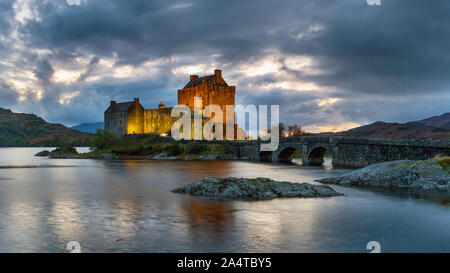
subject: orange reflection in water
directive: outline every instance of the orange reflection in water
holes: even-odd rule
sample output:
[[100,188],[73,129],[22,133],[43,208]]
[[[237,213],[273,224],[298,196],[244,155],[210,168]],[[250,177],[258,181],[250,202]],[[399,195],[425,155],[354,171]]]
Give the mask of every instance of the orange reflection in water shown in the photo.
[[224,201],[220,201],[196,199],[189,199],[183,206],[189,227],[191,232],[198,231],[211,231],[219,234],[224,233],[229,230],[234,223],[235,218],[234,213],[234,208],[231,202]]

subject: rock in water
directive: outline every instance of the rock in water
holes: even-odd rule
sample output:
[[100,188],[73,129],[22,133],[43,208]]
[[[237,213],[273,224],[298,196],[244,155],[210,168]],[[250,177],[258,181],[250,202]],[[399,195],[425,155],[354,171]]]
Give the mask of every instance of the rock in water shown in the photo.
[[50,153],[52,156],[63,155],[69,155],[78,154],[78,153],[75,147],[69,146],[61,146],[51,151]]
[[304,183],[302,184],[286,182],[279,182],[266,178],[257,178],[253,179],[243,178],[235,178],[231,177],[223,178],[208,177],[200,181],[192,183],[183,187],[172,190],[175,193],[187,194],[195,196],[221,200],[267,200],[275,198],[294,198],[317,197],[325,197],[338,196],[343,194],[337,192],[330,187],[319,185],[315,185]]
[[51,155],[51,154],[48,150],[44,150],[44,151],[39,152],[35,154],[35,156],[42,157],[47,157]]
[[319,182],[329,184],[335,184],[351,186],[360,186],[386,188],[407,188],[419,190],[432,190],[449,191],[450,187],[450,173],[442,167],[435,159],[429,159],[431,160],[419,161],[403,160],[397,161],[385,162],[371,165],[361,169],[356,170],[338,177],[334,177],[318,180]]

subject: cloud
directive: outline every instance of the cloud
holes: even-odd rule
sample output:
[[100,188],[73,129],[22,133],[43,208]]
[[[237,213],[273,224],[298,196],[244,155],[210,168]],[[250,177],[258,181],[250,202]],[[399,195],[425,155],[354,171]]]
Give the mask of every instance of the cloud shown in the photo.
[[448,111],[450,79],[450,30],[450,3],[445,0],[435,0],[432,4],[419,0],[384,1],[381,6],[368,6],[365,1],[296,0],[276,1],[268,0],[250,1],[200,0],[196,1],[168,0],[146,1],[92,0],[50,1],[24,0],[15,1],[0,2],[0,81],[8,84],[9,91],[0,93],[0,106],[8,105],[15,109],[32,110],[50,120],[67,123],[102,120],[104,110],[110,99],[121,101],[139,97],[146,107],[154,107],[161,100],[172,106],[176,103],[176,90],[184,86],[190,74],[210,74],[216,68],[221,68],[226,81],[237,86],[237,102],[249,104],[280,104],[282,121],[289,124],[297,123],[314,128],[333,125],[363,124],[377,120],[396,121],[414,120]]
[[1,104],[0,107],[7,107],[15,104],[17,101],[19,97],[19,94],[12,89],[8,84],[4,82],[0,82],[0,101],[2,102],[2,106]]

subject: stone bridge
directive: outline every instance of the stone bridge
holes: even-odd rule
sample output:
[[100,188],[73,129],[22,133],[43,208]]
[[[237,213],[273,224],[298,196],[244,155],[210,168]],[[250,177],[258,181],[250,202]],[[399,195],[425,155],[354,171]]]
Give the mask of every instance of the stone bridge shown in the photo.
[[[332,156],[332,164],[336,166],[353,167],[357,168],[381,162],[405,159],[416,160],[422,160],[432,158],[436,156],[450,156],[450,139],[406,139],[398,140],[355,137],[332,136],[328,137],[310,136],[298,137],[281,138],[277,150],[272,152],[261,151],[260,147],[261,141],[218,141],[196,140],[181,140],[180,143],[186,143],[193,142],[205,144],[219,143],[229,145],[238,159],[245,160],[255,160],[269,162],[291,162],[294,151],[298,150],[302,156],[302,163],[306,165],[321,165],[324,161],[324,156],[327,151]],[[176,141],[169,137],[160,137],[161,140],[170,142]],[[144,137],[147,135],[129,135],[125,137]]]
[[281,138],[279,145],[277,150],[272,152],[261,151],[260,148],[261,141],[228,142],[233,146],[238,158],[242,159],[259,160],[269,162],[287,162],[291,161],[293,153],[297,150],[301,153],[303,164],[312,165],[321,165],[324,161],[323,157],[328,150],[332,157],[332,164],[336,166],[355,167],[363,167],[375,163],[404,159],[417,160],[432,158],[438,155],[445,156],[450,156],[450,139],[408,139],[398,140],[349,137],[332,136],[328,137],[308,136],[309,137],[297,137]]

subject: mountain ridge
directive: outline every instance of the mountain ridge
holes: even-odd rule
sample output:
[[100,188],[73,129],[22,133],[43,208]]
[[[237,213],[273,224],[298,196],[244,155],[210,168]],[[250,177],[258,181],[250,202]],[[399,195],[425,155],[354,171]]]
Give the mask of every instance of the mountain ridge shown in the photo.
[[0,108],[0,146],[6,147],[21,146],[59,146],[64,145],[85,146],[89,146],[92,138],[92,135],[84,133],[74,129],[65,126],[59,123],[50,123],[38,116],[33,114],[20,113],[16,113],[8,109]]
[[82,123],[71,127],[71,128],[82,132],[94,134],[95,133],[97,129],[104,129],[104,122],[97,122],[93,123]]
[[318,133],[317,135],[326,136],[334,135],[353,136],[396,139],[413,137],[418,138],[450,138],[450,112],[438,116],[434,116],[420,120],[403,123],[389,122],[377,121],[373,123],[354,128],[344,131],[335,133],[329,132]]

